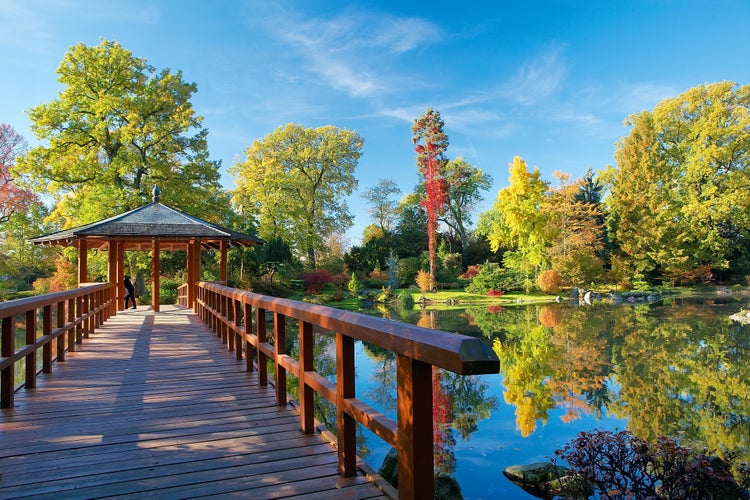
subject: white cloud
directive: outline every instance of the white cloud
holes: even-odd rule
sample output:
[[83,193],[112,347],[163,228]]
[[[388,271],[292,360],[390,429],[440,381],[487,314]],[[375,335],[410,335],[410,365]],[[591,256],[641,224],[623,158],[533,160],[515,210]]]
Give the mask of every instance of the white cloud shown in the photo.
[[350,8],[331,17],[306,18],[300,13],[294,12],[274,13],[265,17],[267,22],[265,26],[277,40],[281,41],[302,60],[304,69],[320,78],[324,83],[355,97],[371,97],[388,93],[402,85],[406,77],[387,71],[393,66],[394,58],[419,47],[439,40],[441,35],[439,28],[425,20],[416,18],[400,18],[385,13],[365,11]]
[[680,94],[683,90],[678,90],[675,86],[657,84],[644,82],[628,84],[622,84],[615,94],[618,96],[618,107],[624,114],[628,115],[634,113],[638,113],[645,110],[651,110],[661,101],[667,98],[675,97]]
[[567,74],[567,69],[562,59],[562,48],[556,45],[549,48],[524,64],[510,81],[501,86],[501,94],[519,103],[526,105],[532,105],[551,97],[561,89]]

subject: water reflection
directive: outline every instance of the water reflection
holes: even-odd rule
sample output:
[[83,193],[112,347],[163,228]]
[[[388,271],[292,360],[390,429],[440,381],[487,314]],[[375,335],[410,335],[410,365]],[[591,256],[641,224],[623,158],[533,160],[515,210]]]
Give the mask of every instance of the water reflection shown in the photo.
[[[500,374],[466,377],[436,370],[433,374],[435,473],[456,477],[466,498],[530,498],[505,480],[499,472],[508,465],[543,460],[581,431],[597,428],[612,430],[627,428],[639,437],[652,440],[659,436],[673,436],[685,445],[710,448],[720,454],[733,453],[750,463],[750,325],[741,325],[727,318],[745,306],[747,300],[711,297],[706,300],[667,300],[659,304],[615,305],[604,302],[579,307],[564,303],[558,304],[413,311],[383,310],[371,313],[432,328],[463,333],[484,339],[500,357]],[[395,419],[395,359],[393,353],[370,346],[359,346],[357,364],[357,396]],[[359,437],[361,455],[377,470],[386,451],[380,441],[363,431]],[[316,341],[316,370],[334,368],[332,347],[322,338]],[[319,420],[335,425],[333,407],[324,405]]]

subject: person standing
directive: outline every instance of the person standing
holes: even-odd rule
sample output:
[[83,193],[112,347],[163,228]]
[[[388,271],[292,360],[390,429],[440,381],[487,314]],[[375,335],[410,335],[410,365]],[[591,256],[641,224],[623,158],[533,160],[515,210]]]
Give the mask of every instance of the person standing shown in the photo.
[[124,305],[125,309],[128,309],[128,304],[130,299],[132,302],[132,309],[136,309],[135,290],[133,285],[130,280],[130,277],[126,275],[124,278],[124,285],[126,292],[124,299]]

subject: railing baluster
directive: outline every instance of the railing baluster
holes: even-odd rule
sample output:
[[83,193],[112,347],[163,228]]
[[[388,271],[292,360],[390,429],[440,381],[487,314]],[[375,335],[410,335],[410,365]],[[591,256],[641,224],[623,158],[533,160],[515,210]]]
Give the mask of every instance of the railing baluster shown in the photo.
[[[0,372],[0,407],[5,408],[9,408],[13,406],[15,389],[14,384],[15,363],[11,362]],[[15,350],[14,339],[14,316],[2,317],[0,328],[1,341],[0,344],[2,348],[0,354],[2,358],[12,359]]]
[[[75,308],[76,298],[70,298],[67,302],[67,313],[68,323],[72,324],[75,320]],[[67,338],[68,352],[75,352],[76,348],[75,347],[76,328],[72,328],[68,331]]]
[[[44,344],[42,349],[43,353],[43,373],[50,373],[52,369],[52,352],[53,344],[49,341]],[[52,305],[45,305],[43,309],[43,336],[49,337],[52,332]]]
[[256,325],[257,331],[256,331],[259,347],[257,350],[257,362],[259,385],[266,386],[268,382],[267,371],[267,356],[260,348],[260,344],[266,342],[266,316],[265,318],[266,311],[262,308],[256,308]]
[[[58,301],[56,307],[56,327],[59,329],[63,328],[65,324],[65,301]],[[59,335],[56,340],[57,354],[57,362],[64,362],[66,353],[65,348],[65,335]]]
[[355,397],[355,376],[354,339],[336,332],[336,349],[337,417],[338,465],[339,473],[345,477],[352,477],[356,475],[356,420],[344,411],[344,399]]
[[276,401],[278,406],[285,406],[287,403],[287,393],[286,370],[278,361],[280,355],[286,354],[286,325],[285,316],[277,312],[274,315],[274,343],[276,358],[275,367]]
[[432,398],[432,369],[430,365],[397,353],[397,398],[399,495],[405,498],[433,498],[434,494],[432,453],[433,449]]
[[299,383],[300,413],[301,429],[304,434],[312,434],[314,431],[314,390],[306,384],[306,372],[310,372],[314,371],[313,362],[313,326],[310,322],[299,321]]
[[[244,308],[244,330],[246,336],[253,333],[253,324],[252,307],[250,303],[246,302],[243,304]],[[246,337],[244,343],[245,352],[246,372],[253,372],[254,348],[251,342]]]
[[[25,357],[25,386],[28,388],[36,388],[36,349],[32,349]],[[36,340],[36,309],[32,309],[25,312],[25,324],[26,334],[25,339],[26,345],[34,345]]]

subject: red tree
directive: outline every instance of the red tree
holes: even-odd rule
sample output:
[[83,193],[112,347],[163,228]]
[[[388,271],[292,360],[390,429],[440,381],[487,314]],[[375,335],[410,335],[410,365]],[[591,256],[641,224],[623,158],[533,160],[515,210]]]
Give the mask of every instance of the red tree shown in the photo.
[[13,181],[10,170],[14,163],[17,156],[25,150],[26,144],[24,138],[20,135],[9,125],[0,123],[0,223],[7,222],[14,213],[26,211],[38,198],[33,193],[17,186]]
[[426,212],[428,220],[428,246],[430,266],[431,289],[435,288],[436,263],[437,255],[437,235],[438,217],[445,208],[447,201],[447,194],[448,184],[444,176],[444,167],[446,160],[443,155],[448,146],[448,138],[443,129],[444,123],[438,111],[428,108],[423,116],[416,119],[412,127],[413,136],[412,140],[417,154],[417,163],[419,171],[425,180],[425,194],[422,200],[421,205]]

